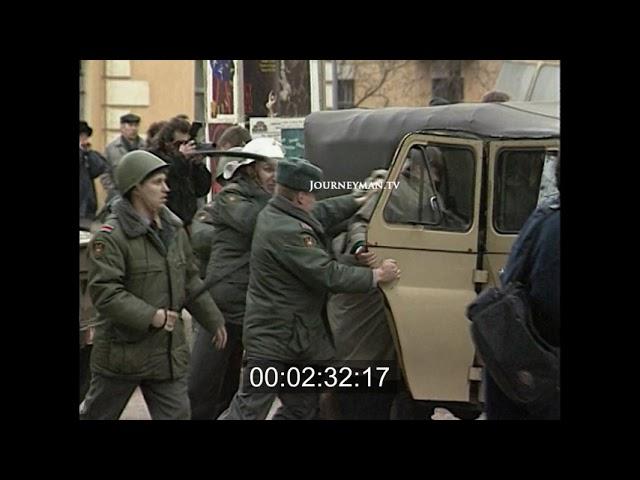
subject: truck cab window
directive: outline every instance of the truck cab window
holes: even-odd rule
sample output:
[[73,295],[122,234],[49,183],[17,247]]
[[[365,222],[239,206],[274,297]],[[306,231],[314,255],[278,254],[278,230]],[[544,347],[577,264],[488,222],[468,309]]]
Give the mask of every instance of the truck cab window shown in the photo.
[[546,150],[524,150],[508,149],[499,153],[496,166],[494,213],[494,229],[500,233],[517,233],[537,205],[539,194],[542,172],[546,154]]
[[472,215],[473,195],[473,173],[474,165],[473,154],[469,149],[440,145],[414,145],[409,151],[403,163],[401,172],[397,180],[397,187],[392,191],[384,212],[386,222],[398,224],[420,224],[429,229],[456,231],[466,231],[470,227]]

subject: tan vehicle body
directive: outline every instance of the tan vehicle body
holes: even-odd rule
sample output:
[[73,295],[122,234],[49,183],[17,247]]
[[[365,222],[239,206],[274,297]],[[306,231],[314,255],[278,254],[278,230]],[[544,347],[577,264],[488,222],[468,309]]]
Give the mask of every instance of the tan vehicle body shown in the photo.
[[[436,226],[388,221],[384,211],[392,200],[393,188],[385,188],[379,198],[369,225],[366,242],[379,258],[396,258],[402,271],[402,279],[382,287],[388,306],[388,316],[403,374],[413,399],[444,404],[472,404],[479,408],[482,401],[482,367],[476,357],[465,310],[481,289],[495,285],[517,234],[499,227],[497,203],[507,204],[495,182],[506,170],[507,162],[535,160],[536,164],[527,186],[530,198],[539,188],[540,179],[535,178],[550,153],[559,150],[559,118],[557,104],[531,105],[515,104],[482,104],[395,110],[389,113],[389,120],[398,123],[400,117],[410,130],[422,113],[432,127],[403,134],[386,165],[376,164],[369,153],[360,161],[374,163],[363,169],[385,167],[389,169],[387,183],[401,181],[405,164],[412,149],[430,146],[442,147],[442,151],[463,152],[468,166],[468,206],[467,225],[453,232]],[[322,167],[328,166],[330,179],[342,181],[350,177],[338,175],[329,162],[341,162],[341,154],[336,144],[344,143],[345,172],[348,166],[356,171],[357,142],[347,134],[343,137],[330,135],[332,131],[342,129],[340,112],[332,112],[319,119],[322,112],[313,114],[305,126],[305,144],[308,158]],[[346,125],[370,124],[371,135],[378,135],[374,121],[360,118],[380,116],[380,131],[384,132],[384,113],[354,110],[343,114]],[[516,115],[518,124],[510,134],[510,121],[502,115]],[[324,141],[332,141],[330,155],[322,155]],[[535,205],[518,214],[522,224]],[[313,140],[327,130],[327,140]],[[394,132],[389,128],[389,136],[402,133],[402,127]],[[360,129],[361,138],[367,139],[366,129]],[[531,121],[531,137],[527,133],[529,117]],[[350,180],[364,179],[361,173]],[[474,131],[478,122],[484,125]]]

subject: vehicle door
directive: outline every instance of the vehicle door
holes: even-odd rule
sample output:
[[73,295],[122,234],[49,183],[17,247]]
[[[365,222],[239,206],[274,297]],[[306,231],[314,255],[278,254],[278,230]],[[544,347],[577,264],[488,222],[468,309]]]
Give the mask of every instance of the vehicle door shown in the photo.
[[367,242],[379,258],[395,258],[402,272],[401,279],[382,288],[393,318],[391,327],[405,377],[413,399],[468,402],[470,398],[470,376],[473,369],[474,350],[469,331],[469,322],[465,315],[466,306],[475,298],[475,277],[478,260],[478,250],[483,144],[480,139],[413,133],[403,139],[394,157],[386,185],[379,198],[369,226]]
[[523,140],[495,141],[489,143],[489,178],[486,239],[482,261],[482,270],[487,272],[487,285],[492,286],[499,285],[499,273],[506,263],[510,250],[521,228],[529,216],[541,201],[550,201],[558,193],[554,183],[555,165],[559,148],[559,138],[551,138],[541,140],[527,139]]

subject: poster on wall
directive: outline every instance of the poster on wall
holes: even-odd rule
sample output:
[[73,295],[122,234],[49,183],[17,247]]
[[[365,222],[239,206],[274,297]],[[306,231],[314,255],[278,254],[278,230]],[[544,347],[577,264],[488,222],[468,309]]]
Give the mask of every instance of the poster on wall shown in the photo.
[[234,113],[233,86],[233,79],[235,72],[235,66],[233,60],[209,60],[208,62],[210,71],[211,87],[210,109],[211,115],[214,119],[218,115]]
[[286,157],[304,157],[304,118],[288,118],[266,117],[254,117],[250,119],[250,133],[253,139],[263,137],[273,138],[282,143]]
[[303,129],[304,125],[304,118],[288,118],[266,117],[252,117],[249,122],[250,126],[250,133],[252,138],[267,137],[281,141],[281,131],[284,129]]
[[310,87],[310,73],[308,60],[244,60],[243,64],[245,103],[245,114],[249,117],[273,117],[286,118],[303,117],[309,114],[311,110]]

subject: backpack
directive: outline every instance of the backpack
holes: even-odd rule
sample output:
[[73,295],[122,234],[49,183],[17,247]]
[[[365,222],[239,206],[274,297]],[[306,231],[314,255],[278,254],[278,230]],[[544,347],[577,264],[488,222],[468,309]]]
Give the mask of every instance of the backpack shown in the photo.
[[[486,289],[468,306],[466,315],[471,321],[471,335],[478,352],[496,383],[508,398],[531,413],[546,406],[560,392],[560,349],[550,345],[539,335],[533,323],[527,285],[521,283],[526,261],[535,242],[530,240],[520,263],[516,267],[512,280],[505,286]],[[545,217],[553,211],[552,207],[545,207],[541,216]]]

